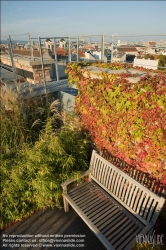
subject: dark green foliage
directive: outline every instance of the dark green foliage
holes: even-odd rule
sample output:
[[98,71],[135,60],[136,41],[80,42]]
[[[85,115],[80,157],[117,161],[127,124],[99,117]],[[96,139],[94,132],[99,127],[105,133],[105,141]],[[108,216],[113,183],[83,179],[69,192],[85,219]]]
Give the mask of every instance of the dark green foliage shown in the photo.
[[[1,183],[0,187],[1,193],[0,201],[1,219],[1,228],[14,221],[19,220],[30,215],[37,209],[44,209],[48,207],[60,206],[60,199],[62,191],[60,184],[65,180],[72,177],[78,179],[81,172],[87,168],[87,161],[88,141],[80,128],[81,127],[78,120],[72,117],[62,122],[59,106],[59,102],[55,101],[47,108],[37,101],[31,100],[29,103],[25,102],[21,105],[16,95],[7,92],[1,94],[1,105],[0,109],[1,119],[1,124],[0,128],[1,136],[1,156],[0,160],[1,168],[0,175]],[[4,107],[4,103],[8,107],[7,111]]]
[[33,146],[27,145],[19,152],[14,160],[8,159],[1,162],[2,167],[1,170],[1,216],[2,220],[1,227],[13,221],[29,215],[38,209],[44,209],[47,207],[60,206],[59,200],[62,191],[60,184],[65,180],[72,177],[76,179],[80,178],[80,171],[87,170],[87,157],[88,141],[84,136],[81,131],[74,129],[74,130],[68,126],[64,126],[59,133],[55,134],[55,130],[52,129],[52,125],[54,118],[54,116],[47,121],[45,128],[40,137],[40,138]]

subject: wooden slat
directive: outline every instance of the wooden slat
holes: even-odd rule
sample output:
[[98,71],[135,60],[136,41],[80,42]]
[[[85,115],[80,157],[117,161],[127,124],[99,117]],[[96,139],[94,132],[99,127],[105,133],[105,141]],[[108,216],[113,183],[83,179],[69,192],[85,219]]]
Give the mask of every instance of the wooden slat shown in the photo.
[[115,170],[112,169],[110,176],[110,177],[107,189],[111,191],[111,189],[114,173],[115,175]]
[[88,213],[89,210],[90,212],[90,213],[96,210],[96,206],[101,205],[102,206],[103,201],[101,200],[95,200],[94,202],[87,206],[87,205],[82,206],[81,208],[84,213]]
[[93,161],[94,161],[94,164],[92,165],[91,166],[92,175],[95,176],[97,176],[95,174],[97,166],[98,159],[95,157]]
[[110,190],[113,194],[114,184],[115,186],[115,181],[117,177],[118,173],[114,170],[114,174],[113,174],[111,182]]
[[151,207],[153,200],[151,197],[148,197],[148,200],[145,210],[143,217],[146,221],[148,215],[151,208]]
[[82,194],[83,193],[88,191],[89,192],[93,192],[94,186],[93,188],[93,184],[92,186],[90,182],[89,183],[88,181],[86,186],[83,185],[81,188],[81,184],[79,189],[76,189],[76,191],[71,193],[69,191],[70,196],[73,197],[77,196],[81,196]]
[[111,208],[114,208],[114,205],[112,204],[105,204],[102,208],[102,213],[99,214],[100,210],[98,212],[98,210],[90,215],[91,216],[88,216],[93,222],[95,224],[99,221],[103,219],[103,218],[107,218],[107,214],[108,216],[111,212]]
[[139,187],[136,187],[134,190],[132,197],[131,196],[130,208],[133,209],[134,204],[136,197]]
[[102,170],[100,166],[101,166],[101,162],[102,163],[100,159],[98,159],[98,164],[96,170],[96,179],[99,180],[99,178],[100,174],[99,174],[101,170]]
[[126,220],[121,226],[121,228],[120,226],[116,232],[116,230],[107,237],[107,240],[111,242],[112,242],[113,246],[118,240],[119,243],[119,239],[124,236],[124,232],[131,227],[133,227],[133,222],[129,220]]
[[121,200],[121,197],[122,199],[121,194],[124,189],[124,187],[123,186],[126,180],[123,176],[122,174],[121,177],[121,178],[119,182],[119,188],[117,190],[116,194]]
[[144,192],[144,196],[142,204],[141,203],[140,213],[139,213],[142,218],[144,214],[144,210],[146,209],[146,204],[148,199],[148,195],[145,193]]
[[142,192],[142,190],[140,190],[140,187],[137,192],[136,197],[133,208],[134,211],[137,211],[138,206],[139,202]]
[[100,220],[104,217],[110,213],[110,209],[113,207],[113,203],[112,206],[109,202],[109,201],[105,203],[100,207],[99,207],[93,212],[88,214],[86,213],[87,216],[94,222],[95,220],[99,221]]
[[136,213],[140,214],[142,203],[144,198],[145,192],[144,194],[143,190],[141,190],[141,193],[139,201],[138,201]]
[[125,234],[120,238],[118,238],[118,242],[117,240],[115,244],[116,237],[113,241],[113,243],[112,243],[115,248],[116,249],[120,244],[124,242],[124,239],[125,241],[128,237],[133,236],[133,232],[137,229],[139,230],[139,229],[138,225],[134,225],[133,227],[133,224],[129,224],[126,228],[125,230]]
[[101,162],[99,176],[99,180],[103,185],[103,178],[105,170],[105,163],[103,162]]
[[114,185],[112,192],[116,195],[117,189],[118,189],[120,184],[120,179],[121,175],[122,174],[118,173],[117,174]]
[[103,185],[107,186],[107,182],[109,175],[109,174],[111,170],[111,168],[109,168],[109,167],[106,163],[105,172],[105,176],[104,180]]
[[111,210],[112,210],[112,212],[107,214],[107,217],[105,216],[102,217],[102,219],[97,219],[94,221],[93,222],[97,227],[98,228],[101,230],[105,228],[107,226],[114,220],[116,219],[118,215],[120,216],[122,214],[120,210],[119,212],[114,206]]
[[124,203],[127,204],[129,193],[130,195],[130,189],[131,191],[132,185],[133,185],[130,181],[126,180],[127,190],[124,197],[126,197],[124,199]]
[[109,188],[109,183],[111,183],[112,170],[113,172],[112,168],[109,168],[107,177],[106,181],[104,185],[108,190]]
[[123,215],[122,211],[114,210],[114,213],[113,211],[112,216],[111,214],[109,219],[108,217],[108,221],[105,221],[107,222],[103,225],[100,226],[104,228],[99,230],[104,234],[113,226],[117,224],[117,222],[121,220],[123,217],[124,219],[124,213]]
[[156,201],[155,200],[151,198],[153,200],[151,205],[151,209],[150,210],[147,218],[147,222],[150,222],[151,220],[152,215],[154,211],[156,205]]
[[127,201],[127,205],[130,206],[131,200],[133,196],[134,190],[136,187],[136,186],[137,185],[133,184],[130,190],[129,196]]
[[[126,197],[127,188],[122,187],[121,197],[119,197],[124,204],[125,195]],[[123,179],[125,179],[125,183],[126,183],[126,178]],[[127,186],[125,184],[123,185]]]
[[71,195],[74,194],[80,191],[80,189],[83,189],[83,187],[86,188],[88,187],[85,187],[90,185],[89,182],[85,182],[80,185],[76,186],[67,192]]
[[106,236],[108,240],[112,237],[110,235],[114,232],[116,231],[116,235],[118,235],[120,237],[119,235],[121,231],[122,233],[121,228],[121,226],[124,224],[127,226],[129,219],[123,215],[123,218],[117,223],[113,226],[111,226],[109,230],[104,234],[105,238]]
[[86,196],[85,195],[80,198],[82,199],[78,198],[80,199],[74,199],[76,200],[73,199],[77,205],[79,205],[81,208],[82,204],[84,205],[89,204],[87,205],[93,204],[96,200],[100,200],[98,196],[94,193],[93,193],[91,194],[90,194]]
[[95,195],[94,190],[96,189],[93,187],[92,186],[90,191],[90,189],[84,190],[79,189],[81,190],[75,194],[70,195],[71,198],[76,201],[77,200],[79,200],[85,197],[86,195],[87,199],[89,195],[90,196]]
[[[125,246],[129,243],[130,243],[131,239],[132,241],[134,237],[135,240],[137,234],[139,234],[141,230],[140,230],[139,226],[138,228],[135,228],[137,229],[133,231],[131,235],[127,236],[127,239],[124,240],[123,238],[120,245],[118,245],[117,250],[123,250]],[[132,248],[128,247],[127,248],[126,250],[128,249],[128,250]]]
[[110,204],[109,203],[108,201],[96,200],[95,202],[91,203],[87,206],[86,204],[86,206],[82,206],[82,208],[83,212],[89,216],[90,215],[94,212],[97,211],[95,210],[101,207],[106,204]]

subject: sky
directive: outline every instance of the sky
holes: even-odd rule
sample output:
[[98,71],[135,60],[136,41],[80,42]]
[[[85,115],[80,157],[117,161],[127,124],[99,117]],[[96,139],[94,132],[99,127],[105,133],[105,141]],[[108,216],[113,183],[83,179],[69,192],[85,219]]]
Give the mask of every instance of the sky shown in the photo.
[[[134,38],[116,38],[124,41],[132,39],[138,39],[133,36],[140,35],[166,35],[166,1],[5,1],[1,0],[1,40],[6,40],[8,35],[11,35],[12,39],[17,40],[28,40],[28,34],[29,32],[32,38],[45,37],[71,37],[97,35],[101,36],[102,32],[106,36],[111,37],[112,35],[119,36],[126,36],[130,35]],[[155,41],[159,39],[166,40],[166,36],[161,37],[155,37]],[[144,39],[144,37],[140,37],[139,40]],[[94,40],[97,38],[92,38],[92,42]],[[152,40],[153,37],[148,37]]]

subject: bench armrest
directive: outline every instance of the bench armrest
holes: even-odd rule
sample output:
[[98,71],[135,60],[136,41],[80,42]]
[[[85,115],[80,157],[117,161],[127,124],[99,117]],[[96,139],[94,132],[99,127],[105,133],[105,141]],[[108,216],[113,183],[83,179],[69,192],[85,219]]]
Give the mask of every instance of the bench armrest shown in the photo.
[[[62,183],[61,184],[62,187],[64,192],[68,191],[67,190],[67,185],[68,185],[73,182],[76,181],[73,177],[72,179],[69,179]],[[90,174],[91,172],[92,171],[88,170],[86,171],[81,174],[81,178],[82,178]]]

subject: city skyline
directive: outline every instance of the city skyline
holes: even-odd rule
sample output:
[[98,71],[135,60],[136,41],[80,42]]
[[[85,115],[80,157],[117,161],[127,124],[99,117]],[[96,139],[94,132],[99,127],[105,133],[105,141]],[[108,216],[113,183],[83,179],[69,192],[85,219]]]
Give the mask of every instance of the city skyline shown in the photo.
[[[108,36],[115,34],[117,36],[123,36],[133,35],[133,38],[117,38],[124,40],[136,40],[138,35],[166,35],[166,19],[165,15],[166,3],[165,1],[89,1],[1,1],[1,40],[6,39],[8,35],[20,35],[12,39],[27,40],[27,35],[21,35],[30,33],[31,37],[72,36],[79,36],[100,35],[103,33]],[[166,36],[155,38],[164,40]],[[146,40],[151,39],[155,39],[152,37],[146,37]],[[142,36],[138,39],[142,40]]]

